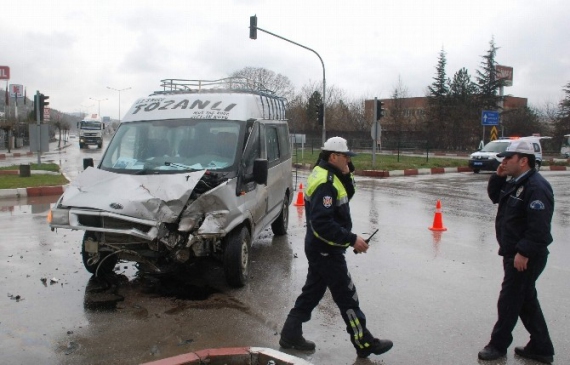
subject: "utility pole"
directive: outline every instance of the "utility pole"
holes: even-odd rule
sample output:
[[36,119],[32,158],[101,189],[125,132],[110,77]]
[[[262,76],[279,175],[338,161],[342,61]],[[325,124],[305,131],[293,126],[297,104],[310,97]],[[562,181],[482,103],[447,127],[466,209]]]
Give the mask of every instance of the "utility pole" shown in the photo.
[[110,87],[107,86],[108,89],[113,90],[118,92],[119,96],[119,116],[118,120],[120,125],[121,119],[121,115],[120,108],[121,104],[120,99],[121,92],[124,91],[131,89],[131,87],[124,88],[122,89],[118,89]]
[[310,48],[268,31],[261,28],[257,27],[257,16],[255,15],[250,17],[250,39],[257,39],[257,30],[259,30],[266,33],[286,41],[301,47],[312,52],[317,55],[322,65],[323,73],[323,81],[322,100],[323,104],[322,119],[322,144],[324,145],[326,138],[326,126],[325,109],[324,105],[326,104],[326,87],[325,68],[324,63],[320,55],[314,50]]
[[93,100],[98,102],[98,117],[101,118],[100,107],[100,105],[101,101],[105,101],[109,99],[107,98],[103,99],[99,99],[93,98],[90,97],[89,99]]

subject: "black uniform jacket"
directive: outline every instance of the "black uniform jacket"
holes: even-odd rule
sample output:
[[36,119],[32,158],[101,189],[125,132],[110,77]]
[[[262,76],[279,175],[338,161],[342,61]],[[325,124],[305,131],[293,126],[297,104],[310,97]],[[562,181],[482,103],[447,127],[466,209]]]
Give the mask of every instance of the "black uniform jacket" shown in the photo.
[[536,170],[532,169],[517,182],[506,181],[506,177],[500,177],[496,173],[491,176],[488,183],[488,194],[493,203],[498,203],[498,210],[495,223],[496,235],[499,245],[499,255],[510,257],[519,253],[528,258],[539,255],[548,255],[547,246],[552,242],[551,227],[551,222],[554,206],[554,200],[553,191],[550,185]]
[[[319,185],[314,192],[311,198],[310,202],[306,201],[305,210],[307,222],[307,231],[305,239],[305,250],[334,254],[344,254],[346,250],[347,246],[353,246],[356,240],[356,234],[351,233],[352,225],[350,210],[348,202],[337,207],[337,191],[331,182],[326,182]],[[336,168],[327,162],[320,160],[319,166],[335,174],[341,181],[347,192],[350,201],[355,191],[352,178],[350,174],[344,175]],[[330,204],[322,204],[329,199],[333,199]],[[314,231],[320,236],[315,236]]]

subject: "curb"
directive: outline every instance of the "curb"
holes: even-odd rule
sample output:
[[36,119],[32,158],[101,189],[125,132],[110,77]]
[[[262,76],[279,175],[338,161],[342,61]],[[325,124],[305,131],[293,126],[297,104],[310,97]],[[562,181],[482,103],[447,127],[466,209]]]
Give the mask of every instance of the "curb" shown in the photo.
[[33,156],[34,154],[34,152],[28,152],[22,153],[16,152],[14,153],[6,154],[4,153],[0,154],[0,159],[4,159],[12,157],[16,157]]
[[279,365],[311,365],[311,363],[297,357],[268,348],[254,347],[238,347],[234,348],[227,348],[209,349],[201,350],[141,364],[142,365],[216,365],[248,364],[255,365],[267,364],[272,360],[277,360]]
[[386,170],[368,170],[356,171],[356,175],[372,177],[378,177],[383,178],[403,176],[430,175],[448,173],[472,172],[472,169],[468,167],[451,167],[447,168],[431,168],[415,169],[393,170],[390,171]]
[[42,187],[30,187],[26,188],[4,189],[0,189],[0,199],[7,198],[15,198],[19,199],[21,198],[42,196],[59,195],[63,194],[65,190],[66,186],[44,186]]
[[[3,160],[8,158],[19,157],[28,157],[32,156],[37,155],[37,152],[28,151],[26,152],[18,152],[4,153],[0,153],[0,160]],[[55,152],[60,151],[72,145],[71,143],[65,143],[64,145],[59,147],[55,146],[52,151],[47,151],[50,152]],[[56,144],[58,142],[50,142],[50,144],[52,143]],[[43,154],[46,152],[42,153]]]
[[[387,170],[356,170],[354,175],[361,176],[383,178],[407,176],[429,175],[449,173],[472,172],[469,167],[448,167],[446,168],[427,168],[423,169]],[[0,199],[5,198],[24,198],[28,196],[37,196],[60,195],[66,190],[67,184],[62,186],[50,186],[8,189],[0,189]],[[570,167],[552,165],[554,166],[543,166],[540,171],[570,171]],[[294,167],[305,170],[310,170],[312,166],[309,164],[295,164]],[[15,174],[8,169],[10,175]]]

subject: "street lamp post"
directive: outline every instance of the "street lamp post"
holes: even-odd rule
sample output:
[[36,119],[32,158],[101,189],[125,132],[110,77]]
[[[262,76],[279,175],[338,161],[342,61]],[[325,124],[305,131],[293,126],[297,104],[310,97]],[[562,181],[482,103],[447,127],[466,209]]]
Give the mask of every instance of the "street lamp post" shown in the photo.
[[123,91],[131,89],[131,87],[120,89],[118,89],[110,87],[107,86],[108,89],[116,91],[119,93],[119,116],[118,120],[120,124],[121,120],[121,116],[120,107],[121,104],[120,99],[120,95],[121,91]]
[[101,117],[100,109],[100,105],[101,101],[105,101],[109,99],[107,98],[103,99],[99,99],[93,98],[90,97],[89,99],[93,100],[98,102],[98,116]]
[[90,105],[80,105],[80,112],[81,118],[84,118],[86,114],[88,114],[87,112],[94,104]]

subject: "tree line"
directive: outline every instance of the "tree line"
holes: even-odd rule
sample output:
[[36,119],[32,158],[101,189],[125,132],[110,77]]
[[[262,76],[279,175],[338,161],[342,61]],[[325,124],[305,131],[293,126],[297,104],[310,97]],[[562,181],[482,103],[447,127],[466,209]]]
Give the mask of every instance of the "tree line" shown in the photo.
[[[400,79],[387,100],[387,114],[382,120],[382,146],[393,146],[397,143],[443,150],[473,150],[483,137],[488,141],[491,128],[486,128],[487,137],[481,135],[481,110],[496,110],[501,112],[500,136],[524,136],[536,133],[553,136],[552,146],[560,146],[564,134],[570,134],[570,82],[562,87],[566,97],[556,105],[548,104],[539,109],[528,105],[512,108],[500,108],[506,97],[499,92],[505,80],[498,78],[496,56],[499,49],[492,38],[473,78],[464,66],[449,77],[446,68],[447,63],[446,52],[442,49],[439,53],[432,83],[427,88],[425,98],[410,98],[407,89]],[[370,141],[370,131],[373,121],[371,100],[365,96],[351,98],[344,90],[333,85],[327,85],[325,101],[322,97],[322,82],[308,82],[297,92],[288,77],[263,68],[246,67],[234,72],[229,76],[246,78],[263,85],[268,90],[287,99],[287,115],[292,133],[301,133],[320,142],[322,127],[318,122],[317,112],[321,102],[325,106],[327,135],[339,134],[345,137]],[[23,123],[35,123],[35,117],[29,107],[24,109],[18,118],[6,114],[0,124],[0,134],[6,135]],[[52,110],[50,125],[54,135],[68,132],[80,117]],[[427,104],[418,106],[414,99],[427,100]],[[33,104],[28,100],[27,105]]]
[[[387,114],[381,121],[383,145],[392,145],[399,143],[444,150],[472,150],[478,146],[482,138],[488,141],[491,128],[487,127],[483,136],[481,122],[482,110],[500,111],[501,121],[498,136],[527,136],[536,133],[555,137],[550,145],[559,147],[564,134],[570,134],[570,81],[563,89],[566,97],[556,105],[546,105],[541,108],[526,105],[507,108],[500,107],[508,95],[500,95],[500,89],[505,86],[505,80],[500,78],[497,71],[497,46],[492,38],[488,49],[483,56],[474,78],[464,66],[449,77],[446,68],[446,52],[442,49],[439,53],[432,84],[428,85],[426,95],[427,105],[414,106],[414,98],[410,98],[407,89],[400,79],[387,100]],[[365,108],[366,97],[348,97],[345,91],[333,85],[326,88],[326,100],[322,100],[322,82],[309,82],[297,93],[287,77],[262,68],[247,67],[234,72],[230,76],[246,77],[260,81],[270,90],[288,99],[288,115],[291,132],[304,134],[319,140],[322,127],[318,124],[317,111],[321,103],[325,104],[327,136],[335,133],[369,139],[372,122],[372,103]]]

